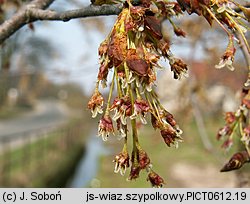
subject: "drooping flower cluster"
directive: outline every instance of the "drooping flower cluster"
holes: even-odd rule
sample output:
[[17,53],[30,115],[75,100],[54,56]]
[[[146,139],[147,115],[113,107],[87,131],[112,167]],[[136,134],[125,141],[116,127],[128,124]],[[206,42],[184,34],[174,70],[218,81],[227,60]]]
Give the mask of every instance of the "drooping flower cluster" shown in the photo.
[[244,163],[249,162],[250,162],[250,126],[249,122],[250,106],[250,91],[247,89],[243,89],[242,92],[242,101],[240,107],[234,112],[227,112],[225,118],[226,123],[225,126],[218,131],[217,138],[218,140],[224,139],[224,143],[222,145],[223,148],[228,149],[233,145],[235,139],[240,135],[241,142],[243,143],[245,147],[245,151],[236,153],[230,160],[223,168],[221,171],[228,171],[240,168],[242,167]]
[[[217,68],[221,68],[226,66],[233,70],[232,64],[235,52],[233,31],[238,29],[244,40],[243,28],[238,25],[238,18],[247,18],[229,10],[231,6],[227,6],[228,0],[177,0],[177,2],[171,2],[167,0],[140,0],[138,1],[126,0],[122,10],[117,19],[109,35],[101,44],[99,48],[100,66],[95,91],[88,105],[93,117],[96,117],[98,113],[103,114],[100,120],[98,134],[105,142],[111,133],[118,136],[119,139],[124,139],[124,146],[122,152],[117,155],[114,160],[115,164],[115,173],[120,172],[123,176],[127,168],[130,167],[129,180],[138,178],[141,171],[145,169],[148,173],[148,180],[153,186],[160,187],[164,182],[162,178],[152,170],[152,166],[149,158],[146,152],[141,148],[138,137],[137,123],[139,120],[142,124],[146,124],[150,121],[154,129],[159,130],[162,137],[167,146],[173,146],[178,147],[178,142],[182,142],[181,131],[172,114],[167,111],[160,102],[156,93],[155,88],[157,78],[156,74],[162,67],[159,62],[160,58],[165,58],[169,63],[170,69],[173,73],[173,79],[179,79],[187,75],[188,69],[186,64],[180,59],[174,56],[170,49],[171,44],[161,31],[161,20],[168,20],[173,27],[174,33],[178,36],[185,37],[185,32],[173,22],[172,17],[181,16],[185,10],[190,14],[193,13],[204,16],[211,25],[213,20],[218,22],[227,33],[229,38],[229,44]],[[104,99],[99,90],[101,84],[103,88],[107,87],[108,78],[112,78],[105,110],[104,109]],[[133,144],[133,148],[130,155],[127,147],[128,133],[131,133]],[[229,134],[231,126],[221,132]],[[132,131],[128,130],[130,123]],[[151,120],[148,120],[148,116],[151,116]],[[223,26],[227,25],[228,29]]]
[[[233,63],[236,50],[235,46],[235,42],[244,44],[250,53],[250,49],[245,35],[248,29],[249,29],[246,23],[249,19],[250,14],[250,10],[232,0],[177,0],[181,7],[183,11],[187,11],[189,14],[196,13],[197,15],[205,17],[205,18],[211,26],[215,20],[223,30],[224,30],[228,37],[228,45],[218,65],[214,66],[219,69],[225,67],[232,71],[234,70]],[[241,37],[243,42],[240,41],[235,34],[237,32]],[[241,10],[244,13],[242,14],[236,11],[237,9]],[[250,84],[250,77],[249,80],[246,82],[247,86]]]
[[[145,0],[138,4],[134,5],[129,1],[127,1],[114,26],[108,37],[102,42],[99,48],[100,64],[96,89],[87,107],[92,111],[92,116],[95,117],[99,113],[104,113],[99,123],[98,135],[106,141],[111,132],[119,135],[119,139],[124,138],[124,146],[123,151],[116,156],[114,160],[115,164],[115,172],[119,172],[123,175],[128,167],[131,166],[129,180],[138,178],[141,170],[148,170],[150,165],[150,160],[147,154],[141,147],[139,143],[136,125],[138,121],[144,124],[148,124],[148,114],[154,119],[150,121],[155,129],[159,129],[166,144],[169,146],[173,144],[177,146],[178,141],[182,141],[181,132],[173,117],[161,104],[155,91],[156,75],[157,69],[163,69],[159,62],[161,57],[167,58],[175,79],[179,79],[187,73],[187,66],[182,60],[175,57],[170,50],[170,44],[168,40],[164,38],[161,29],[161,19],[164,17],[170,18],[182,14],[181,8],[177,3],[162,1],[149,1]],[[104,100],[99,91],[99,84],[106,88],[107,84],[108,76],[113,69],[113,75],[105,112],[103,109]],[[127,150],[128,124],[132,126],[133,148],[130,161],[130,157]],[[160,186],[163,181],[157,181],[150,170],[149,179],[154,186]],[[180,28],[177,28],[173,23],[176,34],[182,32]],[[113,127],[116,123],[116,128]]]

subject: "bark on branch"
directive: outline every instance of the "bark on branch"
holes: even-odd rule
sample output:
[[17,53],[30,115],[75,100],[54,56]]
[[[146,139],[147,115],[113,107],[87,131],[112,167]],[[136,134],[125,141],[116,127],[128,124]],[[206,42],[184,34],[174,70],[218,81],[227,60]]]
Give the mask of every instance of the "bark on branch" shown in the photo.
[[32,22],[40,20],[48,20],[69,21],[70,19],[88,17],[94,16],[111,15],[118,15],[121,11],[121,5],[109,5],[95,6],[91,5],[87,7],[80,9],[73,10],[62,12],[58,12],[50,10],[43,10],[48,8],[51,3],[56,0],[35,0],[30,3],[26,5],[22,8],[14,15],[10,19],[5,21],[4,23],[0,25],[0,44],[1,44],[18,30],[25,25]]
[[110,15],[116,15],[120,13],[122,9],[114,5],[110,5],[94,6],[90,5],[90,6],[80,9],[73,10],[59,13],[55,12],[56,11],[37,9],[31,9],[29,14],[33,20],[45,20],[64,21],[68,21],[75,18],[79,18],[95,16]]
[[[116,15],[120,13],[123,5],[111,5],[93,6],[91,5],[87,7],[80,9],[73,10],[62,12],[58,12],[50,10],[45,10],[56,0],[33,0],[20,9],[19,11],[8,20],[7,20],[0,25],[0,45],[8,38],[25,25],[32,22],[40,20],[48,20],[69,21],[70,19],[88,17],[94,16],[111,15]],[[249,7],[249,3],[245,6]]]

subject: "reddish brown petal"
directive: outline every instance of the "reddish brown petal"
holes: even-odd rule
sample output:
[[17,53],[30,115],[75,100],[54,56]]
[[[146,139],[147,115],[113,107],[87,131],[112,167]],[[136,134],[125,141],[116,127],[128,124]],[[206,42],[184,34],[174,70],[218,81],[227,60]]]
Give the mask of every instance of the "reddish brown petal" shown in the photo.
[[190,0],[177,0],[177,1],[181,7],[184,12],[186,10],[190,15],[192,12],[191,5],[190,4]]
[[249,90],[250,89],[243,88],[241,94],[241,96],[242,98],[246,96],[247,94],[248,96]]
[[149,66],[145,60],[141,59],[133,59],[129,60],[129,59],[126,61],[128,66],[130,69],[131,70],[133,71],[140,76],[146,76],[148,72]]
[[245,128],[244,127],[244,131],[243,129],[245,135],[249,137],[250,137],[250,125]]
[[163,127],[162,126],[160,122],[159,122],[157,118],[156,119],[152,113],[151,116],[151,123],[154,128],[155,129]]
[[152,171],[148,174],[147,181],[151,181],[149,182],[151,183],[153,187],[162,187],[164,183],[163,177],[162,179],[158,174],[151,170]]
[[126,57],[127,49],[127,33],[125,32],[125,28],[124,23],[129,16],[129,10],[128,8],[124,8],[121,13],[120,13],[112,31],[110,38],[108,54],[110,58],[113,58],[114,64],[115,67],[117,65],[115,64],[121,61]]
[[99,80],[107,79],[108,73],[108,64],[107,63],[103,63],[103,65],[102,63],[99,69],[98,77],[98,81]]
[[186,33],[180,28],[178,27],[174,27],[174,31],[177,36],[179,36],[186,37]]
[[129,167],[129,154],[126,152],[123,152],[119,153],[119,154],[115,156],[115,158],[114,162],[120,163],[119,164],[123,167]]
[[168,147],[170,147],[171,144],[174,144],[175,140],[177,139],[175,130],[172,128],[167,128],[163,130],[161,130],[161,134],[164,140]]
[[222,136],[225,136],[220,133],[223,131],[223,128],[220,128],[217,133],[216,138],[218,140],[220,140]]
[[229,138],[222,144],[222,148],[228,149],[229,148],[233,145],[233,140],[230,138]]
[[130,169],[130,174],[128,179],[131,180],[138,178],[141,170],[140,166],[139,166],[132,164],[131,171]]
[[139,160],[138,158],[139,165],[141,169],[145,169],[150,163],[150,160],[147,154],[144,150],[139,150]]
[[196,14],[201,15],[202,11],[201,10],[200,4],[199,6],[200,0],[190,0],[191,7],[193,12],[198,13]]
[[173,10],[174,10],[176,14],[182,14],[182,10],[180,6],[177,2],[169,2],[169,4],[174,4]]
[[204,11],[203,15],[207,21],[210,25],[211,27],[213,23],[213,19],[214,20],[208,12]]
[[142,99],[136,99],[135,104],[134,102],[135,109],[139,112],[148,112],[150,108],[149,107],[148,102]]
[[100,121],[99,127],[101,128],[99,129],[105,130],[107,132],[114,132],[114,130],[112,120],[113,119],[109,118],[111,117],[106,115],[102,117]]
[[245,98],[242,100],[242,104],[244,104],[249,110],[250,108],[250,100]]
[[118,107],[122,104],[122,100],[120,99],[118,98],[120,97],[116,97],[113,102],[113,103],[110,108],[110,110],[114,110],[113,109]]
[[143,59],[141,59],[139,55],[143,55],[143,53],[141,53],[141,49],[129,49],[127,53],[127,59],[126,61],[129,68],[140,76],[146,76],[148,72],[149,66],[147,62]]
[[164,117],[165,117],[167,122],[173,127],[175,127],[177,123],[176,122],[172,114],[167,111],[164,111]]
[[[134,7],[130,7],[130,13],[134,20],[138,20],[142,18],[141,17],[145,15],[145,12],[146,8],[141,6],[132,6]],[[141,3],[143,3],[142,1]]]
[[146,58],[147,63],[151,63],[156,64],[160,58],[160,56],[159,55],[147,52],[145,55],[145,60]]
[[161,40],[157,42],[157,47],[161,50],[163,55],[166,56],[168,56],[168,52],[170,48],[169,43],[162,39]]
[[108,48],[108,44],[106,40],[104,41],[103,41],[99,47],[98,52],[101,57],[102,55],[107,53]]
[[223,56],[222,58],[225,60],[229,58],[234,56],[235,55],[236,49],[233,44],[229,44],[229,45],[226,50],[226,51]]
[[217,139],[220,140],[221,138],[221,137],[225,136],[229,136],[232,132],[232,130],[230,126],[226,125],[222,128],[220,128],[217,134]]
[[200,0],[200,4],[201,3],[207,6],[210,5],[211,1],[212,0]]
[[233,112],[227,112],[225,118],[225,119],[228,125],[229,124],[233,124],[231,123],[235,122],[236,117],[235,116]]
[[97,106],[101,106],[103,104],[104,100],[104,99],[100,92],[98,91],[96,91],[91,97],[91,98],[88,103],[88,109],[93,110],[95,110],[93,109]]
[[187,69],[187,64],[186,64],[180,59],[176,58],[174,62],[174,63],[169,64],[171,65],[171,71],[173,71],[174,75],[174,79],[180,79],[180,78],[183,73],[187,73],[186,72],[188,68]]
[[145,19],[144,23],[145,23],[146,28],[148,28],[150,32],[154,37],[155,38],[159,40],[162,39],[163,36],[161,30],[161,26],[160,22],[156,17],[152,16],[147,16]]
[[123,33],[114,33],[109,44],[108,53],[110,59],[113,59],[113,65],[116,67],[120,65],[125,58],[126,54],[127,46],[127,36],[125,32]]

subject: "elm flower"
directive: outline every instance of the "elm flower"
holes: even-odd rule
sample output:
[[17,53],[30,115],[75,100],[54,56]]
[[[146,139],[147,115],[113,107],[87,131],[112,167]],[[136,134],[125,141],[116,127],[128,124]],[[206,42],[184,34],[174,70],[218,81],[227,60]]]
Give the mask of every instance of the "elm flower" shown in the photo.
[[248,126],[245,128],[244,127],[243,134],[241,140],[246,146],[249,146],[250,144],[250,125]]
[[118,136],[118,140],[119,140],[126,137],[127,135],[127,125],[123,125],[121,122],[121,119],[119,119],[115,122],[117,123],[117,130],[119,131]]
[[150,166],[150,160],[146,152],[139,146],[137,146],[136,151],[135,149],[132,153],[131,162],[132,164],[129,177],[128,180],[132,180],[138,178],[141,170],[146,169]]
[[215,68],[220,69],[226,66],[229,70],[234,71],[235,68],[234,68],[232,64],[233,64],[233,62],[234,58],[230,56],[228,57],[224,55],[223,56],[220,61],[218,65],[215,65]]
[[231,37],[229,43],[229,44],[223,56],[222,56],[220,61],[218,65],[215,65],[215,68],[220,69],[226,66],[229,70],[234,71],[235,68],[233,66],[234,57],[236,50],[233,43]]
[[94,118],[96,117],[98,113],[101,114],[103,113],[103,109],[102,109],[104,101],[104,99],[100,92],[96,90],[92,96],[89,102],[88,103],[88,109],[90,109],[92,114],[93,119]]
[[134,103],[134,114],[130,116],[131,119],[135,119],[138,115],[140,119],[143,124],[147,124],[147,122],[145,118],[146,113],[149,112],[150,109],[148,104],[147,101],[146,101],[142,99],[136,99]]
[[152,187],[156,187],[159,188],[163,186],[164,183],[165,185],[163,178],[161,178],[158,174],[151,170],[150,171],[149,175],[148,173],[147,181],[151,181],[150,182],[152,186]]
[[117,155],[116,156],[114,160],[112,161],[115,162],[115,167],[114,172],[116,173],[121,172],[119,173],[123,176],[125,174],[126,170],[129,166],[129,154],[125,151],[122,152]]
[[147,92],[151,92],[153,89],[153,85],[155,85],[156,77],[156,73],[155,68],[153,68],[149,70],[148,74],[148,78],[146,83],[144,84],[146,84],[145,89],[146,87]]
[[227,150],[225,151],[227,151],[232,147],[233,143],[233,139],[230,137],[226,140],[225,141],[222,145],[221,147]]
[[130,84],[134,81],[136,81],[136,86],[139,87],[140,85],[139,81],[139,77],[143,78],[147,78],[148,75],[150,78],[150,71],[151,71],[149,63],[146,59],[140,58],[145,55],[144,51],[140,48],[136,48],[138,49],[129,49],[127,55],[126,64],[128,67],[130,71],[129,70],[129,75],[128,79],[126,79]]
[[150,163],[150,160],[147,154],[144,150],[140,149],[137,151],[139,151],[139,155],[138,162],[141,169],[145,169]]
[[161,122],[152,114],[151,115],[151,123],[154,129],[157,130],[155,129],[160,129],[162,126]]
[[187,77],[188,75],[188,71],[187,73],[188,67],[187,69],[187,64],[186,64],[180,59],[176,58],[172,56],[170,56],[169,59],[169,63],[171,67],[171,70],[174,74],[174,79],[181,79],[182,76],[186,76]]
[[119,110],[121,105],[123,102],[123,100],[121,99],[118,98],[120,97],[116,97],[113,102],[112,106],[110,108],[111,111],[115,111],[115,113],[113,117],[113,121],[114,120],[116,121],[119,117],[120,119],[121,114]]
[[124,72],[120,72],[118,75],[121,82],[121,88],[123,89],[127,88],[128,84],[130,84],[136,79],[132,72],[131,71],[127,71],[129,72],[129,75],[127,79]]
[[240,117],[242,115],[247,116],[249,111],[248,104],[249,102],[249,106],[250,105],[249,101],[244,98],[243,100],[242,98],[242,106],[241,104],[235,113],[236,118],[237,117]]
[[227,124],[231,124],[235,122],[236,118],[234,113],[232,112],[227,112],[225,118]]
[[226,125],[222,128],[220,128],[217,134],[217,139],[219,140],[223,137],[227,135],[228,137],[232,132],[232,128],[230,126]]
[[134,180],[138,178],[141,170],[140,166],[138,164],[132,163],[131,169],[130,172],[128,179],[130,182],[130,180]]
[[114,133],[114,130],[112,120],[110,117],[111,116],[106,115],[102,117],[99,123],[98,132],[98,136],[102,136],[103,141],[107,141],[107,139],[110,133]]
[[165,110],[164,110],[160,113],[161,115],[161,120],[162,120],[164,124],[169,124],[173,127],[176,127],[177,125],[177,124],[172,114]]
[[127,117],[131,116],[132,112],[132,106],[130,101],[128,97],[126,96],[124,97],[119,99],[118,97],[114,99],[114,101],[110,109],[112,112],[112,110],[116,112],[115,113],[113,117],[113,120],[117,121],[119,118],[123,125],[126,125],[127,123],[126,118],[127,120]]
[[170,126],[166,128],[162,130],[161,129],[161,134],[164,140],[168,147],[172,146],[170,145],[173,144],[177,149],[178,147],[178,142],[182,142],[183,140],[179,133],[177,133],[179,132],[172,127]]

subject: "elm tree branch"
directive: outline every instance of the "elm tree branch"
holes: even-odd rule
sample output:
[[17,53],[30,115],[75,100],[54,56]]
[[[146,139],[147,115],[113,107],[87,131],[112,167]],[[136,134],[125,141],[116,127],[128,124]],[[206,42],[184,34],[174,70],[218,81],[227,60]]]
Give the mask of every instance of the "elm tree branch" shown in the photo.
[[72,19],[79,18],[89,17],[107,15],[116,15],[120,13],[122,8],[114,5],[108,5],[96,6],[90,5],[90,6],[80,9],[72,10],[64,12],[58,13],[54,11],[49,10],[35,9],[31,9],[29,14],[32,20],[36,21],[37,20],[44,20],[63,21],[68,21]]
[[91,5],[84,8],[73,10],[62,12],[58,12],[50,10],[44,10],[55,0],[35,0],[25,6],[21,9],[14,15],[10,19],[5,21],[4,23],[0,25],[0,45],[8,38],[25,25],[39,20],[66,21],[76,18],[81,18],[94,16],[111,15],[116,15],[121,12],[122,6],[120,5],[107,5],[95,6]]
[[[39,20],[68,21],[75,18],[81,18],[94,16],[111,15],[116,15],[121,12],[122,6],[120,5],[109,5],[95,6],[91,5],[87,7],[80,9],[62,12],[58,12],[50,10],[45,10],[56,0],[33,0],[20,9],[17,13],[7,20],[0,25],[0,45],[8,38],[25,25]],[[248,7],[250,6],[246,5]]]
[[0,26],[0,44],[18,30],[23,26],[28,23],[30,22],[29,16],[27,15],[29,10],[36,9],[45,9],[49,7],[55,0],[34,0],[24,6],[14,15],[8,20],[4,21]]

